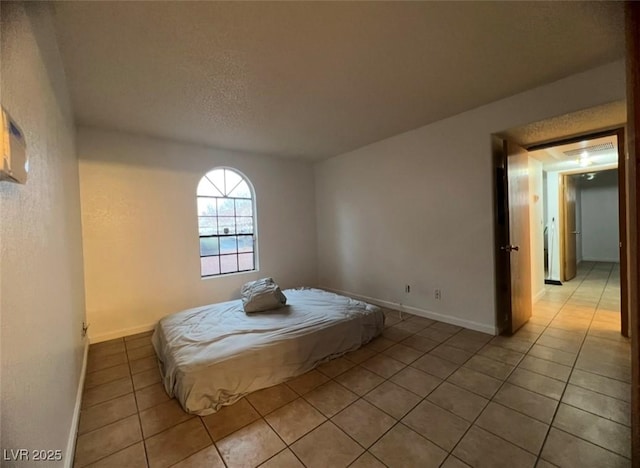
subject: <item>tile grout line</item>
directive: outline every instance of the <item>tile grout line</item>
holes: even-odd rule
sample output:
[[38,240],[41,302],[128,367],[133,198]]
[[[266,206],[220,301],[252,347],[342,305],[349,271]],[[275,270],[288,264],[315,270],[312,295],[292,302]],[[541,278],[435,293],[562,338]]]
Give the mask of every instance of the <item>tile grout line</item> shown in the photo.
[[[489,405],[497,394],[507,381],[511,374],[516,370],[518,365],[522,360],[526,354],[524,354],[515,365],[513,369],[509,373],[502,382],[501,384],[491,398],[487,398],[487,402],[482,409],[469,425],[469,426],[458,440],[450,451],[450,455],[454,455],[453,453],[458,446],[462,441],[471,429],[471,428],[475,426],[477,421],[484,412]],[[501,439],[506,441],[508,443],[522,449],[521,447],[497,435],[492,432],[487,430],[483,428],[480,428]],[[462,461],[466,463],[463,459]]]
[[[125,354],[127,360],[125,364],[129,372],[129,376],[132,386],[132,392],[130,392],[133,396],[136,409],[136,413],[135,414],[138,418],[140,430],[141,440],[133,442],[132,444],[128,445],[97,459],[88,464],[96,463],[108,457],[121,452],[135,445],[140,442],[142,442],[147,466],[149,466],[148,458],[146,450],[146,444],[144,444],[144,435],[142,431],[142,425],[139,414],[140,413],[137,405],[137,401],[133,387],[133,382],[126,345],[124,338],[120,338],[125,348],[124,354]],[[135,415],[133,414],[131,414],[94,429],[81,435],[89,434],[92,432],[99,430],[107,426],[118,422]],[[129,395],[129,392],[88,407],[89,408]],[[127,377],[122,378],[113,380],[123,380]],[[76,447],[77,445],[77,439],[76,441]]]
[[[576,359],[576,363],[583,346],[589,335],[588,332],[591,328],[595,319],[596,314],[600,303],[612,276],[613,272],[613,264],[608,275],[607,280],[604,287],[594,311],[593,315],[586,333],[577,358]],[[622,457],[622,458],[631,459],[623,455],[622,455],[610,449],[592,441],[590,441],[579,436],[554,426],[555,429],[563,432],[572,436],[601,448],[609,452]],[[568,403],[561,403],[579,410],[620,425],[628,428],[629,426],[625,424],[609,419],[597,414],[587,410]],[[586,388],[586,390],[606,396],[611,398],[616,399],[615,397],[611,397],[608,395]],[[568,387],[570,378],[573,373],[575,369],[575,364],[573,366],[567,382],[567,387]],[[559,409],[560,404],[559,402],[558,407]],[[554,421],[555,419],[555,413],[554,415]],[[564,397],[564,391],[563,394]]]
[[[611,377],[594,371],[589,370],[577,369],[583,372],[617,381],[617,382],[626,383],[630,383],[615,377]],[[572,366],[547,359],[533,355],[529,357],[531,357],[562,366],[568,367],[572,367]],[[551,378],[556,380],[560,380],[553,377],[549,376],[533,370],[526,369],[533,373]],[[564,351],[557,348],[553,348],[546,346],[538,344],[538,346],[543,346],[543,347],[551,349],[555,351]],[[614,343],[616,343],[612,340],[609,340]],[[587,336],[585,333],[585,337]],[[577,352],[576,355],[577,358]]]
[[[575,364],[578,360],[582,345],[586,339],[588,328],[581,341],[581,343],[572,366],[567,380],[564,384],[563,390],[559,398],[544,438],[540,448],[540,451],[537,456],[536,463],[536,467],[540,462],[542,453],[546,444],[550,432],[554,422],[563,397],[570,380]],[[551,323],[555,320],[575,293],[584,282],[596,265],[592,265],[590,269],[581,280],[580,282],[567,298],[566,300],[543,331],[542,334],[549,328]],[[595,307],[593,313],[595,315]]]
[[150,466],[149,457],[147,450],[147,445],[145,441],[145,435],[144,435],[142,422],[140,414],[140,410],[138,405],[138,401],[133,379],[133,375],[131,369],[129,355],[129,351],[125,340],[123,340],[125,343],[125,354],[127,358],[127,366],[129,370],[129,376],[131,380],[132,391],[136,407],[136,413],[138,420],[144,453],[147,466]]
[[[526,353],[521,353],[507,348],[503,348],[523,355],[519,360],[513,367],[513,368],[499,387],[491,398],[487,398],[486,396],[482,395],[459,386],[452,382],[447,379],[461,368],[471,359],[478,354],[480,350],[489,345],[491,345],[491,341],[487,341],[483,347],[479,349],[475,352],[468,358],[460,364],[450,361],[445,358],[441,358],[435,354],[434,356],[445,360],[450,363],[458,365],[458,368],[443,379],[438,376],[433,376],[442,380],[442,381],[424,397],[413,407],[406,413],[391,427],[377,439],[371,446],[375,445],[386,433],[392,430],[398,423],[402,423],[406,427],[431,443],[435,445],[446,452],[447,452],[447,456],[443,462],[450,456],[454,456],[453,451],[458,444],[464,437],[470,428],[474,425],[476,421],[481,415],[484,410],[493,400],[494,396],[497,394],[513,371],[515,371],[518,365],[526,355]],[[418,433],[401,421],[410,413],[421,403],[426,400],[428,403],[433,404],[442,410],[456,417],[463,419],[465,422],[470,423],[470,425],[453,448],[449,451],[443,447],[442,447],[421,434]],[[482,398],[487,400],[487,402],[482,409],[476,418],[471,422],[459,416],[447,409],[442,407],[436,403],[435,403],[427,398],[438,389],[445,382],[456,387],[469,392]],[[442,345],[447,344],[448,340],[463,330],[465,329],[463,327],[444,341],[440,343],[429,351],[423,353],[423,355],[412,362],[412,363],[424,356],[431,353],[432,350]],[[493,435],[500,438],[506,442],[519,448],[522,448],[505,439],[489,431]],[[504,365],[511,365],[511,364],[488,357],[486,358]],[[530,416],[524,414],[516,410],[509,408],[508,409],[517,412],[525,416],[530,417]],[[400,370],[387,379],[388,380],[395,375],[402,371]],[[375,405],[374,406],[387,414],[389,414],[385,411]],[[383,382],[369,391],[372,391],[379,386],[385,382]],[[471,352],[464,349],[456,347],[456,349],[461,349],[464,351]],[[404,367],[413,367],[409,364]],[[426,372],[424,372],[428,375],[433,375]],[[421,369],[413,368],[419,371]],[[390,416],[396,419],[392,415],[388,415]],[[528,450],[524,449],[523,450],[528,452]],[[499,404],[498,401],[494,403]],[[454,345],[448,345],[454,347]],[[495,344],[491,346],[496,346]],[[500,380],[499,378],[495,380]],[[503,404],[499,406],[504,406]],[[473,369],[469,369],[473,371]],[[535,420],[535,418],[531,418]]]
[[228,465],[221,453],[219,448],[214,440],[212,435],[210,433],[202,416],[198,416],[201,422],[215,449],[220,459],[225,467],[229,466]]
[[[443,462],[447,459],[450,454],[449,452],[421,434],[418,433],[411,428],[406,425],[407,424],[402,423],[402,419],[410,413],[428,397],[432,393],[443,383],[447,380],[442,378],[442,381],[424,397],[422,397],[403,387],[399,386],[403,389],[421,398],[417,403],[406,412],[398,419],[383,409],[365,399],[364,396],[365,396],[388,381],[393,384],[398,385],[393,382],[390,379],[397,374],[411,365],[402,363],[404,364],[403,368],[394,373],[390,377],[386,378],[357,364],[356,365],[385,379],[377,385],[373,387],[362,396],[358,395],[359,397],[358,399],[348,405],[337,413],[338,414],[354,404],[359,400],[363,400],[367,403],[391,417],[395,422],[392,426],[391,426],[385,431],[376,439],[370,444],[369,448],[365,448],[360,443],[356,441],[366,452],[371,454],[375,459],[380,461],[383,465],[387,466],[386,464],[377,458],[374,454],[369,451],[370,448],[374,446],[388,433],[392,430],[399,424],[401,424],[427,441],[432,444],[446,452],[447,454],[444,459]],[[454,333],[444,341],[435,346],[428,351],[423,352],[423,353],[420,357],[416,358],[413,362],[430,353],[434,349],[445,343],[451,338],[461,332],[465,328],[461,328]],[[413,336],[417,336],[418,331],[407,337],[401,341],[403,341]],[[436,323],[438,323],[435,321],[421,330],[420,331],[430,327]],[[376,355],[383,354],[384,350],[380,351],[376,351]],[[329,378],[332,380],[344,387],[341,383],[335,380],[335,378]],[[444,411],[449,411],[443,408],[442,408]],[[389,349],[392,345],[385,349]],[[352,391],[348,387],[347,390]],[[401,342],[396,342],[397,345]],[[370,358],[369,359],[375,357],[375,355]],[[349,372],[348,371],[342,372],[344,373]],[[390,327],[396,326],[395,324]],[[408,318],[403,320],[409,320]],[[331,421],[331,418],[327,419]],[[426,373],[428,375],[432,375],[427,373]],[[440,377],[434,376],[438,378]],[[356,459],[353,463],[355,463]],[[341,428],[338,429],[342,430]]]
[[[156,436],[183,423],[196,418],[199,420],[202,427],[205,431],[208,437],[215,449],[223,463],[225,467],[227,466],[219,452],[217,447],[214,442],[201,417],[197,415],[194,415],[194,418],[190,418],[184,421],[179,422],[157,433],[152,434],[148,437],[145,437],[144,433],[142,430],[142,422],[140,414],[141,412],[138,406],[137,395],[135,387],[133,392],[136,403],[136,408],[142,434],[142,440],[147,466],[151,466],[149,461],[149,457],[146,446],[146,440]],[[207,448],[206,446],[205,448],[189,454],[185,457],[171,464],[170,466],[173,466],[185,460],[196,453]],[[131,360],[129,360],[128,351],[127,347],[127,363],[129,367],[131,374],[132,384],[133,386],[133,373],[130,366]],[[161,402],[157,404],[143,410],[144,411],[160,405],[165,402]],[[155,349],[153,357],[154,357],[157,365],[157,355],[155,355]],[[147,388],[155,384],[151,384],[140,389]],[[143,337],[138,339],[145,338]],[[136,373],[139,374],[140,372]],[[125,344],[126,347],[126,341]]]
[[[462,440],[468,431],[475,423],[484,411],[490,402],[494,402],[497,404],[501,404],[493,400],[495,396],[505,384],[510,376],[518,367],[526,356],[529,355],[529,352],[533,346],[537,343],[538,339],[542,337],[544,333],[547,329],[552,328],[550,325],[553,321],[560,313],[564,308],[569,300],[575,293],[579,289],[576,287],[572,293],[566,298],[563,304],[554,315],[552,319],[543,327],[543,331],[539,334],[535,341],[528,347],[526,352],[522,353],[507,347],[500,346],[500,344],[491,343],[491,339],[482,346],[482,347],[475,351],[470,351],[462,347],[458,346],[454,343],[448,343],[452,338],[460,333],[465,328],[460,328],[454,333],[448,336],[445,340],[441,341],[433,340],[431,338],[425,337],[424,338],[436,342],[436,345],[431,348],[427,351],[419,350],[410,346],[409,347],[414,350],[422,353],[422,354],[408,363],[400,361],[389,355],[384,352],[399,344],[403,344],[403,346],[409,346],[402,343],[411,337],[418,336],[423,336],[419,334],[420,332],[427,329],[431,327],[438,322],[435,321],[417,331],[413,332],[409,332],[408,336],[405,337],[398,341],[394,339],[390,339],[385,337],[391,344],[383,349],[379,349],[367,348],[373,353],[368,358],[358,363],[351,361],[354,365],[354,366],[341,372],[337,374],[332,377],[323,373],[327,378],[328,376],[328,381],[320,385],[323,385],[329,382],[333,382],[337,384],[351,392],[352,390],[347,387],[340,382],[335,379],[345,373],[357,367],[359,367],[369,372],[373,372],[371,370],[366,368],[361,364],[377,356],[382,355],[387,358],[396,360],[402,364],[402,368],[388,377],[380,376],[383,380],[377,385],[376,385],[370,389],[363,395],[356,394],[357,398],[352,402],[348,405],[340,409],[336,414],[329,418],[320,412],[325,419],[321,424],[313,428],[309,431],[304,434],[297,439],[291,444],[287,444],[273,428],[268,422],[265,417],[267,415],[260,415],[260,419],[266,422],[269,427],[275,432],[285,445],[285,448],[264,461],[261,463],[265,463],[279,454],[283,451],[291,448],[291,445],[301,439],[321,425],[330,420],[333,425],[337,425],[333,421],[333,417],[340,413],[359,401],[359,400],[363,400],[369,404],[372,404],[363,397],[386,382],[389,382],[398,385],[390,379],[407,368],[410,367],[415,370],[426,374],[427,375],[433,375],[429,373],[414,367],[411,365],[415,362],[428,354],[444,360],[453,364],[457,366],[456,370],[443,379],[440,377],[436,376],[436,378],[441,379],[441,382],[435,387],[425,396],[417,395],[421,399],[412,407],[408,411],[404,413],[402,417],[396,420],[394,416],[390,415],[396,422],[386,431],[380,436],[371,444],[366,449],[363,445],[356,441],[353,442],[357,443],[364,450],[352,463],[352,464],[356,462],[364,453],[367,453],[374,457],[377,461],[379,459],[368,450],[373,446],[390,431],[394,428],[400,423],[411,431],[415,432],[413,429],[409,428],[406,424],[402,422],[402,419],[412,412],[417,406],[423,402],[428,399],[429,395],[436,391],[441,386],[443,382],[447,382],[450,384],[462,389],[463,390],[470,391],[462,387],[458,387],[455,383],[447,381],[455,372],[462,368],[477,372],[480,372],[466,365],[473,357],[477,356],[481,356],[492,361],[497,362],[503,365],[511,366],[511,364],[500,361],[491,357],[486,356],[478,354],[480,350],[484,348],[488,345],[497,346],[510,351],[517,352],[522,355],[509,373],[501,383],[497,390],[493,394],[492,398],[486,399],[488,400],[479,414],[473,421],[470,426],[460,439],[458,443]],[[450,346],[454,348],[465,352],[471,355],[461,363],[449,361],[446,357],[441,357],[435,354],[430,354],[436,349],[443,346]],[[572,373],[582,348],[582,346],[586,340],[588,336],[588,330],[590,330],[597,310],[597,306],[595,310],[592,314],[590,324],[585,334],[582,338],[580,347],[577,354],[572,367]],[[128,351],[126,348],[126,341],[125,344],[125,352],[127,352],[127,364],[129,368],[129,377],[133,380],[133,375],[131,370],[130,363],[131,362],[128,358]],[[453,456],[453,452],[458,444],[456,444],[451,451],[444,449],[447,455],[444,457],[443,463],[449,456]],[[296,393],[298,398],[302,398],[305,402],[309,403],[313,408],[314,406],[312,403],[307,401],[304,395],[300,395]],[[422,437],[422,438],[439,447],[439,446],[421,434],[417,432],[415,433]],[[207,433],[212,443],[215,447],[217,451],[218,449],[216,444],[213,440],[210,433],[207,430]],[[435,405],[439,408],[457,417],[460,417],[436,404]],[[353,440],[351,436],[343,431],[339,426],[337,426],[341,433],[344,433],[349,439]],[[401,384],[399,387],[415,395],[411,390],[404,387]],[[137,396],[134,388],[133,392],[136,403],[136,409],[138,409],[137,405]],[[600,298],[598,303],[602,300],[602,296],[606,287],[606,285],[601,294],[600,293]],[[375,405],[372,405],[377,409],[383,411],[386,415],[388,413]],[[588,276],[588,274],[582,279],[581,284],[583,283]],[[514,411],[524,415],[525,416],[529,416],[516,410],[510,409]],[[396,325],[401,322],[397,322],[389,327],[384,328],[390,328]],[[551,421],[550,428],[555,418],[555,412],[554,416]],[[504,439],[508,444],[516,445],[511,442]],[[547,376],[543,374],[539,374],[540,375],[553,379],[553,377]],[[561,399],[560,399],[556,408],[556,413],[560,403]],[[611,269],[609,272],[608,282],[611,276]],[[568,380],[564,386],[565,391],[568,384]],[[563,365],[552,361],[547,361],[556,364]],[[399,330],[406,332],[403,328],[399,328]],[[403,319],[403,321],[410,321],[410,319]],[[137,413],[139,418],[140,410],[138,410]],[[372,373],[379,376],[380,375],[375,372]],[[299,459],[295,453],[294,451],[294,456]],[[247,400],[252,407],[254,406]],[[482,395],[480,395],[483,398],[487,398]],[[471,393],[476,394],[473,390]],[[559,338],[557,339],[561,340],[564,338]],[[350,360],[346,356],[345,359]],[[145,448],[145,456],[146,454],[146,446]],[[530,371],[537,374],[535,371]],[[277,408],[272,411],[275,411],[279,408]],[[541,457],[538,455],[538,460]],[[468,423],[470,421],[464,420]],[[542,446],[544,448],[544,441]],[[550,349],[556,349],[555,347]],[[544,360],[544,358],[538,358]],[[500,378],[495,380],[501,380]],[[202,423],[202,418],[200,417],[201,421]],[[593,270],[593,265],[591,270]],[[599,374],[593,373],[595,375]],[[502,439],[499,435],[498,437]],[[532,391],[527,389],[525,390]],[[236,429],[238,430],[242,428]],[[220,455],[219,450],[218,453]],[[194,454],[190,454],[190,456]],[[143,440],[144,442],[144,435]],[[546,436],[545,441],[546,443]],[[548,430],[547,433],[548,436]]]
[[[576,359],[571,367],[571,370],[555,410],[548,429],[542,444],[541,449],[536,465],[542,460],[547,461],[542,458],[542,451],[548,439],[552,427],[557,430],[559,429],[553,425],[556,419],[557,414],[561,404],[563,404],[563,398],[569,385],[570,380],[583,348],[588,336],[588,332],[595,316],[597,309],[611,276],[613,268],[612,266],[607,276],[607,281],[606,281],[594,310],[585,334],[578,351],[576,355]],[[569,298],[573,296],[578,289],[584,282],[594,269],[595,263],[574,291]],[[562,431],[569,434],[572,436],[590,443],[598,447],[604,448],[599,445],[575,435],[571,434],[566,431]],[[608,452],[615,453],[609,450],[605,448]]]
[[[514,366],[514,367],[504,379],[501,384],[493,395],[474,420],[451,450],[451,455],[460,443],[465,437],[471,428],[475,426],[477,421],[484,412],[491,402],[493,402],[496,395],[497,395],[507,382],[509,378],[518,368],[520,364],[528,354],[529,352],[537,342],[549,325],[547,324],[542,331],[528,349],[526,353],[521,353],[523,355]],[[536,457],[536,461],[535,464],[537,464],[539,459],[539,454],[537,455],[533,454],[529,451],[519,446],[488,430],[478,426],[480,429],[484,430],[497,437],[515,446]],[[562,305],[554,315],[553,319],[549,323],[555,319],[560,312],[571,296],[568,296]],[[546,440],[546,436],[540,447],[540,453],[544,446]],[[549,428],[550,428],[554,418],[552,418],[549,424]],[[560,400],[558,400],[558,407],[560,403]],[[495,402],[496,404],[500,404],[499,402]],[[529,417],[531,416],[525,415]],[[513,383],[510,384],[514,385]],[[555,412],[554,415],[555,418]]]
[[[392,377],[398,373],[401,372],[402,368],[401,370],[393,374],[389,379],[385,379],[381,382],[373,387],[369,390],[363,395],[358,394],[358,398],[334,415],[335,416],[355,404],[357,401],[362,400],[366,403],[369,404],[378,410],[382,412],[393,419],[395,422],[385,431],[376,439],[370,444],[368,448],[364,446],[357,441],[355,442],[359,444],[365,451],[365,453],[368,453],[385,466],[388,466],[372,453],[368,450],[371,448],[382,438],[390,431],[400,423],[400,419],[396,419],[396,417],[390,414],[381,408],[380,408],[371,402],[370,402],[363,397],[365,396],[371,392],[379,387],[386,382]],[[339,382],[339,381],[332,379],[333,380],[338,384],[350,391],[352,391],[353,390],[349,389]],[[347,466],[350,466],[358,460],[356,459],[361,458],[362,454],[351,463]],[[422,400],[409,410],[409,412],[413,410]],[[369,369],[367,369],[363,367],[363,369],[367,370]],[[378,376],[380,375],[378,374],[373,373]],[[330,420],[334,417],[332,416],[332,418],[327,419]],[[405,365],[406,368],[409,365]],[[409,391],[411,390],[406,389],[405,390]],[[342,375],[341,373],[337,376]],[[345,373],[349,371],[345,371],[344,373]],[[411,393],[415,395],[412,391]],[[400,387],[402,388],[404,389],[404,387]],[[417,396],[419,397],[419,395],[416,395]],[[342,428],[339,429],[342,430]],[[406,320],[408,319],[403,319]]]
[[[278,432],[269,422],[266,418],[266,416],[301,398],[305,401],[303,397],[295,392],[295,390],[291,389],[299,397],[263,415],[258,410],[247,398],[247,402],[252,407],[264,422],[276,435],[286,447],[260,463],[258,467],[263,465],[267,462],[286,450],[289,450],[298,461],[304,466],[306,466],[291,447],[296,442],[304,437],[316,429],[329,420],[326,416],[324,421],[311,429],[289,444],[282,438]],[[325,414],[319,413],[323,416]]]
[[[425,355],[428,354],[434,349],[443,345],[447,344],[447,341],[451,339],[452,337],[456,335],[464,329],[459,329],[461,330],[458,330],[444,341],[439,343],[428,351],[423,352],[423,354],[419,357],[416,360]],[[397,372],[390,376],[391,377],[386,378],[382,376],[381,376],[384,380],[379,384],[374,387],[367,392],[368,393],[372,391],[376,388],[381,385],[386,381],[390,381],[391,378],[395,375],[403,370],[404,368],[409,367],[409,365],[404,363],[403,364],[403,369],[401,369]],[[392,345],[382,350],[378,350],[372,349],[374,355],[367,359],[367,360],[372,358],[376,356],[376,355],[383,354],[385,350],[390,348],[390,347],[394,346],[394,344],[399,344],[399,342],[395,342]],[[409,413],[419,404],[428,397],[422,397],[419,395],[415,395],[421,398],[421,400],[404,415],[402,416],[404,417]],[[358,398],[353,402],[349,405],[339,411],[342,411],[350,406],[357,401],[361,399],[362,399],[370,404],[372,404],[362,397],[364,396],[358,396]],[[476,354],[474,353],[465,361],[461,364],[460,363],[458,368],[462,367],[463,364],[470,359]],[[335,379],[328,376],[326,377],[329,377],[329,381],[333,381],[338,384],[342,386],[341,382],[335,381]],[[396,421],[396,424],[395,424],[390,428],[388,429],[390,430],[397,425],[397,421],[398,422],[401,422],[402,417],[400,419]],[[301,398],[308,403],[309,403],[304,396],[305,395],[299,395],[299,398]],[[440,384],[432,390],[429,394],[430,394],[437,389],[440,385]],[[437,322],[433,322],[426,327],[423,329],[425,329]],[[304,434],[300,437],[301,438],[296,439],[296,441],[305,436],[308,432]],[[332,418],[328,418],[324,421],[331,421]],[[127,356],[127,366],[130,361],[128,359],[128,353]],[[397,419],[394,416],[390,415],[389,415],[390,416],[395,420]],[[368,452],[368,449],[364,447],[362,447],[364,450]],[[417,332],[412,334],[409,336],[417,335]],[[130,368],[130,366],[129,366],[130,376],[132,376]],[[362,368],[369,371],[370,373],[371,371],[365,368],[361,366]],[[380,439],[377,439],[371,446],[375,445],[375,442]],[[381,409],[374,405],[372,405],[380,410],[381,410]],[[287,445],[285,441],[285,446],[286,444],[288,448],[291,445]],[[261,418],[266,420],[263,415]],[[245,427],[251,423],[248,424],[241,427]],[[394,359],[386,355],[385,356],[390,358],[392,359]],[[469,351],[463,349],[461,350],[466,351],[468,352]],[[414,393],[407,389],[404,390],[406,390],[412,392],[410,393]],[[214,443],[212,439],[212,441],[215,446],[215,441]],[[452,364],[457,364],[458,366],[458,363],[454,363]],[[356,364],[356,366],[359,366],[359,364]],[[316,428],[313,428],[310,432]],[[362,445],[358,443],[358,445],[362,446]],[[462,348],[455,348],[457,349],[461,349]],[[346,389],[350,391],[352,390],[348,389]],[[137,399],[136,401],[136,406],[137,404]],[[170,427],[176,427],[174,426],[176,425],[172,426]],[[454,346],[455,347],[454,345],[450,345],[450,346]],[[135,390],[133,393],[134,393],[135,396]],[[387,414],[384,410],[381,411],[385,412]],[[380,437],[384,436],[384,434],[381,436]],[[442,381],[446,381],[446,379]],[[404,389],[404,387],[400,387],[402,388]],[[139,416],[139,412],[138,410],[138,414]],[[402,424],[406,426],[404,423]],[[238,430],[240,429],[242,428],[238,428]],[[208,434],[209,436],[210,438],[210,434]],[[144,437],[143,435],[143,439],[144,441]],[[415,362],[415,359],[414,361],[411,362]],[[341,373],[342,374],[337,374],[339,375],[343,374]],[[255,422],[254,420],[252,423]],[[312,404],[311,404],[312,406],[314,405]],[[445,411],[447,411],[446,408]],[[409,319],[404,319],[407,320]],[[389,340],[392,341],[394,340]],[[414,349],[416,348],[411,348]],[[454,373],[450,374],[451,375]],[[120,397],[115,397],[118,398]],[[269,426],[271,427],[270,424]],[[166,428],[169,429],[171,428]],[[351,438],[350,435],[349,437]],[[216,448],[217,450],[217,445]],[[113,452],[116,453],[118,452]],[[363,362],[365,362],[364,360]],[[346,370],[345,372],[347,372]],[[422,370],[421,372],[423,372]],[[378,373],[377,375],[379,375]],[[392,381],[391,383],[393,383]],[[335,424],[334,422],[333,424]],[[341,432],[343,432],[342,430]],[[422,437],[424,437],[423,435]],[[189,456],[191,456],[190,454]],[[375,375],[375,372],[374,373]],[[259,415],[259,412],[258,413]],[[325,417],[326,419],[326,416]],[[268,425],[268,422],[267,423]],[[324,422],[323,423],[324,425]],[[347,435],[348,437],[348,434]],[[357,441],[356,442],[357,444]]]
[[[478,351],[475,355],[479,355],[499,363],[511,366],[511,364],[478,353],[488,345],[499,347],[523,355],[518,360],[518,362],[514,364],[512,369],[503,380],[501,384],[491,398],[487,398],[475,392],[471,391],[474,394],[482,397],[488,400],[487,404],[483,408],[478,415],[473,421],[468,429],[464,433],[451,451],[451,455],[457,446],[469,430],[473,427],[488,405],[493,402],[494,403],[537,421],[537,419],[519,411],[501,404],[500,402],[494,401],[495,397],[506,383],[510,384],[539,395],[552,399],[546,395],[537,392],[508,381],[509,377],[517,370],[526,356],[528,356],[530,351],[548,327],[548,325],[545,325],[543,331],[538,336],[535,341],[532,342],[524,353],[508,348],[488,342],[485,346]],[[517,445],[492,432],[478,426],[482,429],[514,446],[515,446],[529,453],[533,453],[525,449],[523,449]],[[563,304],[554,315],[554,319],[556,317],[564,305],[569,299],[570,295],[564,302]],[[546,377],[551,378],[543,374],[535,373]],[[456,384],[449,382],[454,385]]]
[[[370,447],[372,447],[377,443],[388,433],[395,428],[398,424],[402,424],[402,425],[416,434],[430,443],[443,450],[447,454],[444,458],[442,463],[444,463],[448,457],[452,454],[453,449],[450,451],[439,445],[413,429],[405,424],[402,420],[409,414],[413,411],[422,403],[444,383],[446,382],[452,385],[456,385],[446,380],[476,354],[476,352],[461,364],[459,364],[457,369],[449,374],[448,376],[443,379],[441,377],[425,372],[428,375],[441,379],[441,382],[435,387],[424,397],[416,395],[422,399],[419,401],[405,413],[403,415],[400,419],[396,419],[394,416],[390,415],[396,422],[386,431],[382,434],[372,443]],[[423,353],[423,355],[411,362],[414,362],[430,353],[434,349],[446,343],[450,339],[454,336],[461,332],[465,328],[461,328],[448,338],[430,350]],[[459,418],[461,416],[456,415],[450,411],[434,403],[429,400],[428,403],[433,404],[439,408]],[[382,409],[377,407],[376,405],[365,400],[372,405],[386,414],[389,414]],[[403,370],[402,369],[395,373],[386,380],[388,380],[392,377]],[[407,367],[411,367],[410,365],[406,365],[403,369]],[[382,383],[370,391],[372,391],[379,386],[383,383]],[[409,391],[415,395],[416,394],[407,389],[405,390]],[[469,422],[463,418],[460,418],[467,422]],[[420,369],[414,368],[415,369],[420,371]]]

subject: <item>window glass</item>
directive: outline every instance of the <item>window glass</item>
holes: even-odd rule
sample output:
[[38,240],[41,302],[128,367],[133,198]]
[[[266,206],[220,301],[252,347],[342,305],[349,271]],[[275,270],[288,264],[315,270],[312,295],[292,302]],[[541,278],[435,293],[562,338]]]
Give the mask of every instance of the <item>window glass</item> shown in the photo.
[[204,175],[198,184],[197,193],[197,209],[201,264],[201,276],[205,277],[245,271],[252,271],[256,269],[256,257],[255,208],[252,189],[247,179],[235,170],[227,168],[216,168]]

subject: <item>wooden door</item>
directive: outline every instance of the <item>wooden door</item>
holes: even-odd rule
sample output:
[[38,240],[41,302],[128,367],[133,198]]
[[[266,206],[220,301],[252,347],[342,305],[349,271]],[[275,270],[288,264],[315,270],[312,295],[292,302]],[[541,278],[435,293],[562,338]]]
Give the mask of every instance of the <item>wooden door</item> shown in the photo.
[[563,270],[562,279],[567,282],[576,276],[577,264],[576,235],[581,235],[576,226],[576,209],[577,185],[575,177],[570,175],[563,176],[563,221],[562,225],[563,229],[563,241],[562,258]]
[[531,270],[530,233],[530,218],[529,207],[530,201],[528,152],[522,148],[510,142],[505,142],[505,151],[507,155],[507,171],[509,202],[509,243],[502,251],[509,256],[511,275],[511,333],[515,332],[531,318],[532,309]]
[[496,286],[498,317],[497,324],[501,332],[513,333],[529,320],[532,308],[529,209],[530,198],[529,185],[528,154],[525,150],[509,142],[499,142],[494,139],[495,193],[495,236]]

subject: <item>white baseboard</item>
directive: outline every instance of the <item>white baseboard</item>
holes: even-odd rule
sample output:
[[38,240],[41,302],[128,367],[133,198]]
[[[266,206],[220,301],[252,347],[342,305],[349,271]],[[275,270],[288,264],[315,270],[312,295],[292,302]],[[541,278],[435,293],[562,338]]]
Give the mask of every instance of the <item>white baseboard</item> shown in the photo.
[[491,326],[484,324],[442,314],[427,310],[388,301],[378,299],[332,288],[321,286],[321,288],[330,291],[384,307],[399,310],[423,317],[463,327],[469,329],[493,335],[497,335],[499,332],[495,326]]
[[585,257],[581,260],[584,262],[592,262],[613,263],[618,263],[620,262],[619,258],[611,259],[613,258],[607,258],[605,259],[601,258],[597,258]]
[[65,453],[64,464],[65,468],[72,468],[75,454],[75,447],[79,423],[82,398],[87,366],[89,344],[89,340],[85,339],[83,355],[83,363],[77,389],[75,405],[71,425],[66,452]]
[[90,333],[90,340],[91,344],[93,344],[135,334],[150,331],[155,328],[156,322],[152,323],[130,328],[117,330],[112,332],[103,333],[94,335]]
[[543,288],[534,295],[532,299],[532,303],[534,304],[538,302],[544,295],[546,291],[545,290],[544,288]]

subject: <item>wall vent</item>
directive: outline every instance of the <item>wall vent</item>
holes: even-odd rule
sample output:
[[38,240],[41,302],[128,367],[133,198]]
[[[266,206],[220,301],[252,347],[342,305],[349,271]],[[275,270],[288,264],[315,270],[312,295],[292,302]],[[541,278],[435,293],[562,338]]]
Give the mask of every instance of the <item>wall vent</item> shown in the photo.
[[574,157],[579,156],[585,151],[589,153],[589,155],[600,152],[610,151],[614,151],[614,145],[610,142],[594,145],[583,148],[566,151],[562,152],[569,157]]

